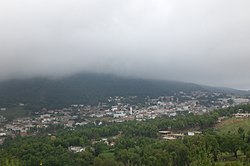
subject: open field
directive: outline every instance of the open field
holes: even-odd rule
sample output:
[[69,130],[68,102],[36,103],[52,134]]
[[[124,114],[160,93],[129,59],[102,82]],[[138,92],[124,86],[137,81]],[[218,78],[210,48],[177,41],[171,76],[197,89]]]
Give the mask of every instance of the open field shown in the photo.
[[30,111],[25,109],[21,107],[15,107],[11,108],[7,108],[6,110],[2,111],[0,111],[0,115],[1,115],[7,118],[7,120],[12,120],[16,118],[26,117],[27,116],[31,116],[30,113]]
[[225,120],[220,123],[218,123],[215,127],[220,133],[225,134],[229,132],[232,133],[236,133],[238,132],[238,128],[241,127],[246,131],[246,132],[250,130],[250,119],[244,118],[246,119],[231,118],[226,120]]

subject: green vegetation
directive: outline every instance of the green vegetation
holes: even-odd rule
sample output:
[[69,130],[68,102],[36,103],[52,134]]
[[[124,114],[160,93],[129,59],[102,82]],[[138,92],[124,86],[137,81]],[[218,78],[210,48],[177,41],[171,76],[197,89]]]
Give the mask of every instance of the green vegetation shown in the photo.
[[[100,166],[119,165],[123,166],[128,165],[149,165],[153,166],[157,165],[178,166],[225,166],[230,165],[234,166],[243,165],[245,166],[250,165],[250,131],[242,127],[238,127],[237,132],[218,132],[212,128],[217,124],[218,117],[225,116],[230,116],[238,111],[238,109],[242,109],[246,112],[250,112],[250,105],[245,105],[232,108],[218,110],[209,114],[197,116],[190,114],[186,115],[182,115],[172,118],[165,117],[157,119],[142,122],[132,121],[124,123],[114,124],[103,126],[96,126],[80,127],[75,130],[63,131],[59,131],[54,136],[40,135],[28,137],[18,137],[14,139],[8,138],[2,146],[0,152],[0,165],[6,165],[13,163],[12,165],[39,165],[39,164],[52,166],[63,165],[89,165]],[[158,133],[159,130],[165,130],[170,128],[176,132],[186,130],[193,127],[202,129],[204,134],[191,137],[184,137],[184,139],[170,141],[162,140]],[[85,151],[78,153],[73,153],[67,149],[71,146],[77,146],[84,147]],[[107,138],[107,142],[99,141],[102,138]],[[108,144],[112,142],[116,144],[113,146]]]
[[13,107],[9,108],[3,111],[4,110],[0,110],[0,115],[1,115],[7,118],[7,120],[12,120],[16,118],[20,118],[30,116],[31,111],[26,109],[22,107]]
[[102,156],[103,158],[114,159],[115,159],[115,155],[114,152],[110,152],[109,150],[107,151],[105,153],[105,151],[100,154],[99,156]]
[[219,132],[223,134],[232,133],[237,133],[239,128],[245,129],[243,130],[245,131],[249,131],[250,129],[250,119],[243,119],[231,118],[227,120],[226,120],[221,123],[217,125],[216,126],[216,130],[217,128]]

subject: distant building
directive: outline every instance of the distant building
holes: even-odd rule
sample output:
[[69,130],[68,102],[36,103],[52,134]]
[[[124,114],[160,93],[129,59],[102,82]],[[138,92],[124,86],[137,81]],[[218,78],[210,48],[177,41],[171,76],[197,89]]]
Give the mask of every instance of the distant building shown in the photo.
[[79,122],[75,123],[76,126],[80,126],[87,125],[89,123],[87,122]]
[[51,115],[49,114],[42,114],[44,115],[40,115],[41,120],[42,119],[46,119],[50,118]]
[[190,136],[194,136],[196,134],[193,132],[188,132],[187,135]]
[[118,111],[112,115],[114,116],[112,117],[117,118],[124,117],[126,115],[123,111],[119,111],[118,113]]
[[68,150],[74,153],[79,153],[85,151],[85,148],[78,146],[72,146],[68,147]]
[[189,136],[192,136],[197,135],[203,133],[199,131],[190,131],[186,134]]
[[250,117],[250,113],[238,113],[234,114],[235,118],[249,118]]
[[171,140],[182,139],[185,135],[181,133],[174,133],[171,131],[159,131],[159,132],[163,139],[167,140]]
[[130,107],[130,115],[134,114],[133,113],[133,109],[134,108]]
[[6,136],[6,133],[0,133],[0,137],[2,137]]

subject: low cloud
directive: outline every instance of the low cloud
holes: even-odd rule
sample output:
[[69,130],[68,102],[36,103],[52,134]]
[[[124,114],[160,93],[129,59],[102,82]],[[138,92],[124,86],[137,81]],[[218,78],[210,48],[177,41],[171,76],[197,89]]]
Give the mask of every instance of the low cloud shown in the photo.
[[47,76],[54,77],[68,75],[81,72],[88,72],[107,73],[125,76],[185,81],[218,86],[224,86],[242,89],[250,89],[250,64],[250,46],[250,13],[249,9],[250,1],[221,0],[189,1],[171,0],[167,1],[161,0],[129,0],[125,1],[109,0],[75,0],[71,1],[65,0],[22,0],[0,1],[0,80],[12,78],[24,78],[38,76]]

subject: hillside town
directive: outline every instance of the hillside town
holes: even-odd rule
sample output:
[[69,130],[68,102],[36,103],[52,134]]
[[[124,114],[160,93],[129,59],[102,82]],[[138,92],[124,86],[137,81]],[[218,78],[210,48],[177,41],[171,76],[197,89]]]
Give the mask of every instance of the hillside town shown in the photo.
[[[10,121],[6,117],[2,116],[0,110],[0,145],[4,140],[4,138],[8,136],[15,137],[18,135],[24,136],[35,135],[41,131],[48,131],[48,135],[51,130],[58,128],[66,128],[73,129],[79,126],[89,125],[87,124],[96,125],[104,125],[107,123],[119,123],[132,120],[141,121],[149,119],[153,119],[164,116],[173,117],[179,114],[191,114],[199,115],[207,113],[220,108],[225,108],[237,105],[250,103],[250,99],[244,96],[228,95],[221,93],[216,93],[195,91],[190,93],[180,92],[172,96],[161,96],[154,98],[146,97],[143,102],[136,104],[130,101],[136,100],[138,96],[120,97],[122,96],[109,97],[106,102],[102,102],[95,106],[80,104],[72,104],[71,106],[60,109],[50,109],[44,108],[40,111],[34,112],[28,117],[16,118]],[[166,139],[172,139],[182,137],[181,135],[170,133],[164,133],[164,130],[162,133]],[[235,116],[245,116],[247,115],[239,114]],[[1,110],[6,110],[9,108],[1,108]],[[21,104],[22,108],[26,104]],[[195,133],[188,133],[191,135]]]

